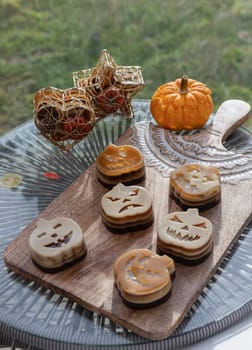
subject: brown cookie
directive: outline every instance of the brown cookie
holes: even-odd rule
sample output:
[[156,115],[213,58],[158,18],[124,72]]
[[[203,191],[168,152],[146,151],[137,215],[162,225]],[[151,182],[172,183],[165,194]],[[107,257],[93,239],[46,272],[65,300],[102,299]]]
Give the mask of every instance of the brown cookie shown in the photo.
[[101,202],[101,213],[104,224],[109,230],[115,233],[134,231],[148,227],[153,223],[153,214],[151,197],[148,191],[144,187],[135,185],[131,186],[126,186],[120,183],[119,183],[111,190],[103,195]]
[[130,185],[138,183],[145,179],[145,170],[144,161],[142,156],[139,150],[133,146],[127,145],[117,146],[110,143],[98,156],[96,160],[96,165],[97,177],[100,182],[106,187],[112,188],[114,186],[119,183],[122,183],[126,185]]
[[212,166],[208,167],[203,165],[197,164],[186,164],[179,167],[170,173],[170,195],[176,202],[180,207],[184,209],[191,208],[197,208],[201,210],[209,208],[213,206],[219,202],[221,197],[221,190],[220,173],[218,168]]
[[151,307],[159,304],[167,299],[171,292],[171,277],[175,272],[175,268],[174,261],[167,256],[160,256],[147,249],[134,249],[126,252],[119,256],[115,262],[114,267],[115,282],[124,303],[128,306],[139,309]]
[[74,262],[80,258],[85,256],[87,249],[84,239],[83,233],[79,225],[72,219],[65,217],[58,217],[51,220],[39,219],[34,230],[31,234],[29,240],[29,244],[31,257],[35,264],[45,270],[54,272]]
[[203,261],[211,254],[213,247],[213,242],[212,223],[207,219],[199,215],[198,209],[189,209],[185,212],[173,212],[163,217],[157,232],[157,251],[161,254],[166,254],[170,256],[175,260],[186,264],[193,265],[197,264]]

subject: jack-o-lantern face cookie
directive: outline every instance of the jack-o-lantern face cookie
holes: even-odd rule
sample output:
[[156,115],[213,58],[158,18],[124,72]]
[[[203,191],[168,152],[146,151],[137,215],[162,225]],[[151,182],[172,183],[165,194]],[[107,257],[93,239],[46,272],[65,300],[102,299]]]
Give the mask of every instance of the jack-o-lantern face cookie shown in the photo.
[[110,188],[119,183],[122,183],[126,185],[130,185],[138,183],[144,180],[145,176],[145,170],[144,161],[142,156],[140,152],[136,147],[129,145],[125,145],[117,146],[110,143],[98,156],[96,160],[96,164],[97,176],[98,180],[105,186]]
[[134,249],[124,253],[117,258],[114,265],[115,282],[124,303],[128,306],[135,308],[145,308],[157,305],[166,300],[169,296],[171,289],[171,276],[175,274],[175,267],[173,259],[172,259],[167,256],[160,256],[152,252],[148,249]]
[[152,201],[149,192],[143,187],[134,185],[132,186],[126,186],[120,183],[107,193],[105,193],[101,200],[101,212],[104,224],[111,231],[117,233],[130,231],[134,231],[140,229],[145,228],[151,225],[153,221]]
[[39,219],[34,230],[31,234],[29,240],[30,253],[33,261],[41,268],[52,272],[68,264],[85,255],[87,250],[81,228],[74,220],[64,217],[58,217],[51,220]]
[[167,215],[162,219],[157,236],[157,251],[160,253],[167,254],[177,260],[187,264],[196,264],[205,260],[213,250],[213,242],[212,223],[207,219],[199,215],[198,209],[189,209],[185,212],[173,212]]
[[170,195],[183,209],[192,208],[198,208],[202,210],[212,207],[220,201],[221,194],[221,190],[220,173],[218,168],[211,166],[208,167],[203,165],[197,164],[186,164],[179,167],[170,173]]

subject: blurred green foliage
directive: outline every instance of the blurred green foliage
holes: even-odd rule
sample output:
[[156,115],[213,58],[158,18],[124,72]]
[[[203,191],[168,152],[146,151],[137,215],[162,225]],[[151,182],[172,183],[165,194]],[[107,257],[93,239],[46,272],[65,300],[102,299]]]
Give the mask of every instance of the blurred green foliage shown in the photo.
[[[0,135],[13,127],[33,117],[33,95],[39,89],[46,86],[53,86],[64,89],[73,85],[71,72],[95,66],[100,51],[106,47],[119,65],[141,65],[146,87],[135,97],[149,99],[159,85],[187,74],[192,78],[206,83],[212,89],[215,111],[223,101],[230,98],[241,98],[252,105],[252,2],[245,0],[115,0],[0,0]],[[248,125],[252,127],[251,118]]]

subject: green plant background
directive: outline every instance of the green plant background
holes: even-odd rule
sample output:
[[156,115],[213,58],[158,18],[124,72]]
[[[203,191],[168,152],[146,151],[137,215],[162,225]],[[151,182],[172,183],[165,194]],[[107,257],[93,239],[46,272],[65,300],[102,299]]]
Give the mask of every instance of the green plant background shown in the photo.
[[[224,100],[232,98],[242,99],[252,105],[252,2],[245,0],[114,0],[0,0],[0,135],[21,123],[33,118],[33,95],[39,89],[46,86],[53,86],[64,89],[73,85],[71,72],[95,66],[100,51],[106,47],[119,65],[141,65],[146,87],[135,97],[149,99],[159,85],[187,74],[192,78],[206,83],[212,89],[215,111]],[[246,125],[252,129],[251,117]]]

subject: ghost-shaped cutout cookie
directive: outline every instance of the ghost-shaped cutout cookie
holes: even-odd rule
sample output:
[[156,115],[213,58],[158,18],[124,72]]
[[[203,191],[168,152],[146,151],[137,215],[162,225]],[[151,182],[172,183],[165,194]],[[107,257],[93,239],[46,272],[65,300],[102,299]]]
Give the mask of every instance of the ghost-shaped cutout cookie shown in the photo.
[[185,212],[173,212],[165,216],[162,220],[158,229],[157,238],[157,248],[158,252],[170,255],[176,260],[177,259],[182,262],[194,264],[201,262],[207,258],[213,249],[213,227],[211,221],[199,215],[198,209],[189,209]]
[[144,187],[138,186],[126,186],[120,183],[119,183],[103,196],[101,200],[101,211],[103,220],[106,227],[113,232],[122,232],[135,230],[147,227],[152,224],[153,220],[152,201],[149,192]]
[[37,221],[35,230],[30,234],[29,242],[30,252],[32,259],[39,267],[50,270],[50,269],[55,270],[85,255],[87,249],[85,243],[83,233],[79,225],[72,219],[65,217],[58,217],[51,220],[41,219]]
[[119,256],[115,262],[114,267],[115,282],[122,298],[125,304],[134,308],[144,308],[154,306],[166,300],[170,294],[171,286],[171,276],[173,276],[175,272],[175,265],[173,259],[167,256],[160,256],[147,249],[132,249]]

